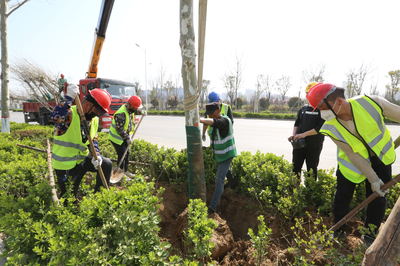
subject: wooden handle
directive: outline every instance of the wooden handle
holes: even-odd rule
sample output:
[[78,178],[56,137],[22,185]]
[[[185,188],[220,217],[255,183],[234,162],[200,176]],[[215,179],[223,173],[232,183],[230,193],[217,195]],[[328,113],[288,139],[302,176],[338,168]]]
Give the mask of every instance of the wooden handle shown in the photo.
[[[378,193],[375,192],[371,194],[371,195],[358,205],[340,220],[327,231],[327,233],[331,231],[334,231],[338,229],[345,223],[349,220],[362,209],[375,199],[379,197]],[[384,191],[392,187],[398,182],[400,181],[400,174],[382,186],[381,190]]]
[[[83,124],[83,128],[86,135],[89,141],[89,149],[94,159],[97,160],[98,158],[93,142],[92,137],[91,139],[88,123],[85,117],[79,95],[77,95],[75,99],[75,102],[77,106],[78,112],[80,116],[80,118]],[[101,164],[97,169],[104,187],[107,189],[109,189],[108,185],[101,167]]]

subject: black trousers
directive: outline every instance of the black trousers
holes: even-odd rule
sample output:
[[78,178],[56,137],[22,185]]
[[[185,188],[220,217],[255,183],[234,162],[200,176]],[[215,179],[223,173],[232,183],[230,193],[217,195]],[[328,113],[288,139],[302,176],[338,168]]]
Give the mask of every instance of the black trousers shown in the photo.
[[300,177],[301,175],[301,171],[305,160],[308,173],[311,169],[313,171],[313,175],[317,180],[317,173],[320,155],[322,150],[323,144],[323,142],[315,142],[317,143],[308,142],[305,148],[297,149],[293,149],[292,155],[293,171],[296,175]]
[[[91,157],[86,157],[83,162],[77,165],[73,168],[69,170],[55,170],[57,177],[58,184],[60,191],[60,198],[66,193],[66,184],[69,178],[73,183],[73,192],[76,197],[82,179],[86,172],[98,172],[96,170],[91,162]],[[110,180],[112,169],[112,162],[109,158],[102,157],[102,163],[101,167],[103,172],[108,185]],[[98,173],[97,173],[96,178],[95,192],[99,191],[101,186],[103,185],[100,177]]]
[[[128,148],[128,145],[126,141],[125,141],[120,145],[117,144],[111,141],[111,142],[115,149],[118,157],[118,161],[117,164],[118,166],[124,153]],[[129,161],[129,149],[126,154],[124,160],[121,165],[121,169],[123,169],[125,173],[128,169]]]
[[[336,171],[337,181],[337,187],[335,196],[333,209],[334,219],[335,224],[349,212],[349,207],[352,199],[356,184],[346,179],[339,169]],[[369,224],[374,224],[378,230],[384,217],[386,208],[386,197],[378,197],[368,205],[367,210],[365,224],[367,228]],[[376,157],[370,158],[371,164],[373,169],[381,180],[385,183],[389,182],[392,178],[392,169],[391,165],[385,165]],[[370,184],[367,179],[365,182],[366,192],[366,197],[373,193],[372,192]]]

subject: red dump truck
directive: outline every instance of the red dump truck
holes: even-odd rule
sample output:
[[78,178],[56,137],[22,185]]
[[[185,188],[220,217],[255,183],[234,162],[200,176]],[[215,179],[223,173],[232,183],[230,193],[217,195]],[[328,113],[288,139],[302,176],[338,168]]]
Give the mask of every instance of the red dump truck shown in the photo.
[[50,115],[52,111],[51,109],[56,105],[56,101],[50,101],[45,104],[38,102],[30,101],[29,101],[21,103],[23,104],[23,110],[25,123],[32,122],[37,122],[41,125],[46,125],[50,124]]

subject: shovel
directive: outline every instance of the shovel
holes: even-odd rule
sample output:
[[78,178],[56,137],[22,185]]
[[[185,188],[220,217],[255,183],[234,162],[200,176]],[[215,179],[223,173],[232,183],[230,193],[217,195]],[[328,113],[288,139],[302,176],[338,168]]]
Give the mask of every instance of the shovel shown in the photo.
[[[120,161],[118,164],[117,168],[114,168],[112,172],[112,175],[110,179],[110,183],[113,184],[120,182],[120,181],[124,175],[124,170],[122,169],[121,168],[122,163],[124,160],[127,153],[130,148],[131,145],[130,143],[122,156]],[[131,143],[132,143],[133,138],[139,127],[145,115],[142,115],[141,118],[136,126],[134,131],[130,138]]]

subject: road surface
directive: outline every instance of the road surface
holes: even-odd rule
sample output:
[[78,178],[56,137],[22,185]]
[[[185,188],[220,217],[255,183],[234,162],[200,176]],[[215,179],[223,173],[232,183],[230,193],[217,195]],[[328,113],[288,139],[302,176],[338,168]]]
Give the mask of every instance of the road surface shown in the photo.
[[[290,161],[292,157],[292,148],[287,139],[292,132],[294,121],[278,120],[244,119],[237,118],[234,122],[234,134],[238,152],[247,151],[254,153],[258,151],[265,153],[272,153],[281,156]],[[184,117],[164,116],[146,116],[143,120],[139,130],[135,138],[139,138],[158,145],[181,149],[186,147],[186,138]],[[329,138],[325,138],[324,145],[320,158],[319,168],[324,169],[335,168],[337,164],[336,159],[336,146]],[[22,112],[11,112],[11,121],[24,123]],[[400,126],[394,125],[387,125],[394,139],[400,135]],[[400,158],[393,166],[393,173],[396,174],[400,173]],[[400,147],[396,152],[399,159],[400,157]],[[208,137],[204,145],[209,145]]]

